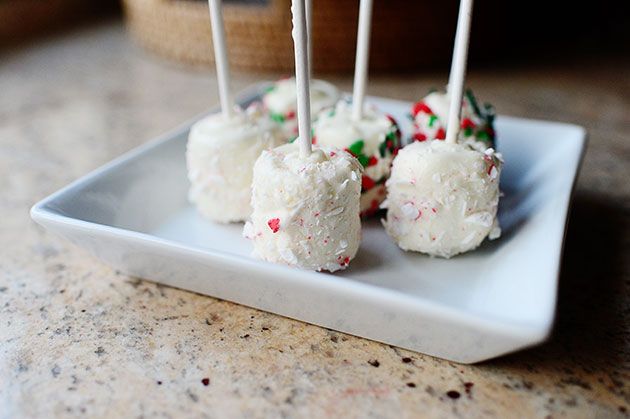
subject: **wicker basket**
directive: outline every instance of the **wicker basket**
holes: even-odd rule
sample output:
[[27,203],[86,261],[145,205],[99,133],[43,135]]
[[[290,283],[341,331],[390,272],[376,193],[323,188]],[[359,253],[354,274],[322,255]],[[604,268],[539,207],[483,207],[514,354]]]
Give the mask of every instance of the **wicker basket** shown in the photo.
[[[436,9],[429,0],[381,0],[374,3],[370,59],[371,70],[386,71],[412,70],[428,65],[447,62],[450,57],[457,2],[448,2]],[[205,65],[213,65],[213,53],[207,1],[194,0],[123,0],[130,31],[145,47],[162,55],[187,63]],[[234,68],[269,71],[291,71],[293,67],[293,49],[291,34],[290,0],[269,0],[265,3],[224,2],[224,16],[230,63]],[[313,0],[313,65],[316,72],[351,71],[354,65],[358,6],[357,1],[337,0]],[[446,21],[452,21],[452,25],[442,25]]]

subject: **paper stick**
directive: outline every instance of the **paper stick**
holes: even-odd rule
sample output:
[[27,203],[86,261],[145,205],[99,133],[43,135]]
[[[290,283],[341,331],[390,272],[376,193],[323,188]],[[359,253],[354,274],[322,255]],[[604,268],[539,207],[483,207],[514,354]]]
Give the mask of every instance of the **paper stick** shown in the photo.
[[310,103],[309,80],[309,65],[307,53],[308,35],[306,29],[305,6],[305,0],[292,0],[292,11],[293,27],[292,34],[294,42],[295,63],[297,94],[297,107],[299,147],[301,157],[307,157],[312,152]]
[[215,59],[221,109],[225,118],[231,118],[233,113],[233,103],[230,90],[230,77],[225,38],[225,32],[223,23],[222,8],[222,0],[209,0],[209,6]]
[[313,54],[312,49],[313,51],[312,30],[312,0],[305,0],[305,11],[307,30],[308,48],[307,50],[309,66],[309,79],[312,79],[313,65]]
[[455,143],[460,129],[460,118],[464,87],[471,19],[472,15],[473,0],[461,0],[460,5],[456,35],[448,91],[450,99],[450,103],[447,128],[445,141],[449,143]]
[[353,103],[352,116],[354,120],[360,120],[363,116],[363,110],[367,78],[369,55],[370,33],[371,27],[372,5],[372,0],[361,0],[360,5],[356,52],[353,94]]

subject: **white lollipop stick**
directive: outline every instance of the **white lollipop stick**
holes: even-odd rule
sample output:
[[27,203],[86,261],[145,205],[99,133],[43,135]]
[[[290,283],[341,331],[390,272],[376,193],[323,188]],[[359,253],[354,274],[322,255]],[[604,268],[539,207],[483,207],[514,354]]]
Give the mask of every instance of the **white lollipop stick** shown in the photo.
[[312,44],[312,0],[305,0],[305,12],[307,29],[308,49],[307,51],[309,64],[309,79],[312,79],[312,74],[313,62],[312,58],[313,56],[312,49],[313,51]]
[[369,54],[370,35],[372,10],[372,0],[361,0],[360,5],[356,54],[353,93],[353,98],[352,119],[357,120],[362,119],[367,77]]
[[445,141],[449,143],[455,143],[460,129],[460,117],[464,86],[471,20],[472,14],[473,0],[461,0],[454,49],[451,71],[448,88],[448,92],[450,97],[450,103],[446,135]]
[[223,115],[226,119],[232,117],[233,111],[233,103],[229,86],[230,82],[229,66],[228,62],[222,13],[221,0],[209,0],[209,6],[215,59],[218,82],[220,102]]
[[306,157],[312,152],[310,103],[309,80],[309,67],[307,47],[308,43],[308,35],[306,29],[305,6],[305,0],[292,0],[292,7],[293,29],[292,34],[294,42],[295,63],[297,94],[297,107],[299,148],[301,157]]

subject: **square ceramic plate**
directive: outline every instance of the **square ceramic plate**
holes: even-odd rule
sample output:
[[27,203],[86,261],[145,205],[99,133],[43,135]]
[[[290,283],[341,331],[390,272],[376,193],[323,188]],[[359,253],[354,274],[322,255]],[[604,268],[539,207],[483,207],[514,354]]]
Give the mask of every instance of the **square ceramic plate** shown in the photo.
[[[365,224],[361,251],[347,270],[336,274],[309,272],[251,259],[251,244],[241,236],[242,225],[216,225],[199,217],[187,200],[185,149],[190,122],[160,138],[123,155],[35,205],[30,213],[35,221],[70,240],[126,274],[220,298],[336,330],[463,363],[477,362],[539,343],[545,339],[552,327],[565,228],[572,190],[585,145],[585,130],[576,126],[501,116],[497,118],[498,147],[507,161],[500,182],[504,193],[499,214],[504,236],[471,253],[446,260],[401,251],[386,235],[377,219]],[[411,103],[372,97],[369,101],[397,118],[406,137],[411,127],[407,115]],[[246,105],[257,98],[264,85],[257,85],[240,95],[239,103]]]

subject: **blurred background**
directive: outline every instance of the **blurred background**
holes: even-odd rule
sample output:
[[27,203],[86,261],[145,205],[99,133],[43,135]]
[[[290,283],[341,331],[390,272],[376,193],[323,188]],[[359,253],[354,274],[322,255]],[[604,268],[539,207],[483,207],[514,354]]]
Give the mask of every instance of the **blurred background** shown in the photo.
[[[626,56],[630,55],[630,3],[626,0],[611,0],[599,2],[532,0],[525,2],[498,0],[476,1],[471,43],[471,69],[508,64],[533,64],[543,62],[558,62],[577,57]],[[88,25],[100,20],[125,18],[130,33],[137,42],[148,50],[167,59],[193,66],[207,66],[212,64],[212,47],[206,0],[104,0],[87,2],[79,0],[2,0],[0,6],[0,47],[11,48],[78,25]],[[371,69],[376,72],[405,73],[448,68],[455,27],[458,2],[454,0],[439,2],[424,0],[376,0],[374,13],[371,58]],[[235,69],[271,71],[292,71],[292,47],[290,35],[290,0],[226,0],[224,11],[231,63]],[[316,71],[349,73],[353,69],[358,9],[356,0],[314,0],[313,29],[314,67]]]

